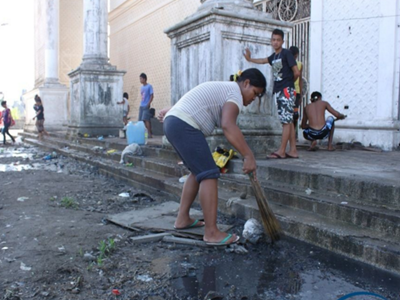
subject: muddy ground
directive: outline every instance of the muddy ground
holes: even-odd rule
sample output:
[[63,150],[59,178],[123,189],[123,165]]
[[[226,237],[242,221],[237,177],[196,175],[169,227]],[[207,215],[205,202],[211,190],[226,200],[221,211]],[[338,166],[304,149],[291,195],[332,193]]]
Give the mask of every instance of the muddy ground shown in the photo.
[[[0,149],[0,299],[232,299],[295,299],[336,300],[349,293],[360,291],[374,292],[388,299],[400,299],[399,278],[327,252],[321,249],[286,238],[273,246],[266,241],[255,245],[246,244],[247,254],[231,253],[229,248],[203,248],[159,242],[135,245],[129,238],[150,233],[130,231],[107,222],[106,215],[155,205],[169,199],[152,199],[151,195],[140,195],[141,191],[109,178],[101,177],[95,168],[64,157],[44,161],[43,157],[49,154],[35,148],[21,144]],[[235,224],[233,232],[241,233],[244,221],[221,216],[220,221],[229,224]],[[130,192],[129,199],[117,196],[123,192]],[[355,299],[378,299],[371,296],[359,296]]]

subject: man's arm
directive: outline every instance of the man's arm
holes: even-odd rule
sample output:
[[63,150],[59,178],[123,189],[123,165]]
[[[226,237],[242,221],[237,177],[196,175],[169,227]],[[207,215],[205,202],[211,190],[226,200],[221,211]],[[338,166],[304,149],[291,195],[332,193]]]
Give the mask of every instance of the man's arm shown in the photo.
[[302,95],[303,89],[303,79],[302,81],[303,76],[302,75],[303,71],[303,67],[301,64],[299,79],[300,95]]
[[242,133],[236,123],[239,113],[239,109],[237,105],[233,103],[228,102],[223,105],[222,112],[221,126],[223,130],[225,136],[229,142],[234,148],[238,150],[243,157],[243,171],[246,173],[253,173],[256,177],[256,162],[253,153],[250,148],[246,142]]
[[304,107],[303,112],[303,116],[301,126],[302,129],[304,129],[308,128],[308,123],[307,125],[308,120],[307,111],[306,112],[306,107]]
[[248,47],[247,49],[246,47],[245,51],[244,56],[247,61],[258,64],[268,64],[269,62],[268,58],[251,58],[251,53]]
[[298,65],[294,65],[292,68],[293,74],[294,77],[293,78],[294,83],[299,77],[300,76],[300,72],[297,66]]
[[151,94],[150,99],[148,106],[150,108],[152,102],[154,97],[154,94]]
[[326,103],[326,110],[333,115],[338,119],[345,119],[346,116],[340,113],[331,107],[331,106],[327,101]]

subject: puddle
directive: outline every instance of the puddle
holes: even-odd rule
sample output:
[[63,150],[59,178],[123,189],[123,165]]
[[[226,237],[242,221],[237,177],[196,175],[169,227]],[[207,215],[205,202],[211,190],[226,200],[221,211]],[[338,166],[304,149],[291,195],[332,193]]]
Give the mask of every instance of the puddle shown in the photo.
[[[331,254],[321,249],[310,251],[311,246],[286,241],[281,243],[280,248],[273,251],[267,247],[260,246],[249,250],[250,255],[226,255],[224,249],[211,254],[181,256],[168,265],[174,275],[173,285],[183,299],[204,299],[208,292],[213,291],[227,299],[308,300],[312,299],[335,300],[354,292],[373,292],[389,299],[397,299],[400,290],[396,283],[399,279],[385,272],[374,269],[357,262],[350,261],[340,256]],[[358,296],[354,300],[374,300],[379,298],[371,296]],[[264,248],[260,252],[258,248]]]

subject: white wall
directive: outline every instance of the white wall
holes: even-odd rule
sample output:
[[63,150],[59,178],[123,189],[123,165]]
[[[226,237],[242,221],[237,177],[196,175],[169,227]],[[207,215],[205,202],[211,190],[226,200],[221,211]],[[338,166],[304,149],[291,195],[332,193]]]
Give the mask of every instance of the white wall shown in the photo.
[[[366,145],[376,145],[388,150],[399,145],[400,140],[398,115],[399,111],[399,41],[399,16],[400,4],[395,0],[369,0],[359,1],[337,0],[325,0],[323,1],[312,1],[311,15],[310,58],[310,80],[311,92],[317,90],[323,94],[323,99],[329,101],[333,107],[349,117],[345,120],[337,123],[336,139],[344,142],[359,141]],[[350,108],[344,110],[345,105]]]

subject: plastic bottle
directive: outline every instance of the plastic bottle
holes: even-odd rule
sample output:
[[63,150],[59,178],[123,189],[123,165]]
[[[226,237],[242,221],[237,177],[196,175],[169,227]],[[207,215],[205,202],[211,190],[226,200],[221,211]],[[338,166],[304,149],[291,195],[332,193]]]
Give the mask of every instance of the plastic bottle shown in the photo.
[[145,130],[145,134],[144,132],[145,138],[145,145],[147,145],[148,139],[148,131],[146,127]]
[[129,122],[127,126],[127,141],[128,145],[135,143],[140,145],[144,145],[146,141],[145,138],[145,132],[146,128],[145,127],[144,122],[140,121],[135,123]]

